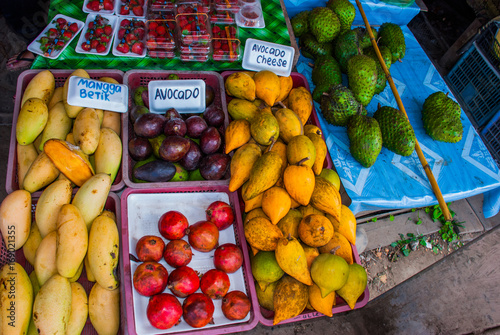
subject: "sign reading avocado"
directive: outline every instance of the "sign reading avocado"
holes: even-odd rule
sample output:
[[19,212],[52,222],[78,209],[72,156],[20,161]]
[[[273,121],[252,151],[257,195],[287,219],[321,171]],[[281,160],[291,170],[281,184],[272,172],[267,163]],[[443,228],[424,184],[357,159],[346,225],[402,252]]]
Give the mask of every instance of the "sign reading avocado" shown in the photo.
[[280,76],[289,76],[293,65],[294,50],[292,47],[263,41],[250,38],[246,40],[242,64],[242,67],[247,70],[254,71],[269,70]]
[[92,79],[74,76],[69,78],[68,87],[68,94],[67,101],[69,105],[75,106],[88,107],[117,112],[126,113],[128,110],[128,86],[126,85],[110,83]]
[[200,113],[204,111],[206,107],[205,104],[205,82],[200,79],[192,80],[164,80],[150,81],[148,84],[149,108],[152,113],[163,113],[170,108],[174,108],[180,113]]

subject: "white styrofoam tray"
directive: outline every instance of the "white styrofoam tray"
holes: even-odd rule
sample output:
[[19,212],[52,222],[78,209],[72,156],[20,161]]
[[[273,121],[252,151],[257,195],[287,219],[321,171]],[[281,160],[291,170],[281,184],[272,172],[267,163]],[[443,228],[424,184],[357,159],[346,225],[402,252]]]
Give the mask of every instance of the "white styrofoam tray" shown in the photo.
[[[145,13],[141,16],[137,16],[133,14],[132,10],[129,11],[131,12],[127,15],[122,15],[120,14],[120,10],[122,5],[126,4],[120,0],[115,0],[115,3],[114,14],[120,17],[121,18],[136,18],[145,19],[147,14],[148,5],[148,1],[146,0],[144,2],[143,9],[143,13]],[[130,1],[126,0],[127,4]]]
[[[114,33],[114,37],[112,53],[115,56],[120,57],[124,57],[143,58],[145,57],[147,53],[146,40],[147,35],[146,30],[146,25],[145,28],[145,33],[143,38],[142,41],[144,44],[144,49],[141,55],[137,54],[130,51],[126,54],[119,51],[117,49],[118,44],[122,41],[119,39],[118,35],[120,28],[121,22],[126,19],[131,19],[129,20],[133,19],[128,17],[123,16],[119,16],[117,21],[116,28]],[[137,21],[141,21],[145,23],[145,19],[138,19],[136,18]]]
[[[96,14],[89,14],[86,20],[84,29],[81,34],[76,47],[75,48],[75,52],[82,54],[87,54],[100,55],[104,56],[108,54],[112,46],[115,35],[115,31],[117,30],[117,25],[118,17],[113,15],[103,15],[98,13]],[[111,25],[112,29],[110,40],[107,45],[105,51],[99,54],[96,50],[92,50],[89,52],[84,50],[81,46],[86,40],[85,35],[87,31],[89,23],[93,21],[98,16],[96,15],[100,15],[104,18],[109,20],[109,24]]]
[[[137,242],[144,235],[155,235],[161,237],[158,228],[158,221],[162,214],[168,211],[175,210],[185,215],[190,225],[202,220],[206,220],[205,210],[214,201],[222,201],[230,203],[227,193],[221,192],[202,192],[198,193],[164,193],[130,194],[127,198],[127,213],[129,233],[128,237],[130,250],[124,252],[134,254]],[[136,293],[132,283],[132,292],[136,333],[140,335],[177,333],[175,332],[199,330],[231,324],[247,322],[250,318],[250,313],[244,319],[231,321],[224,316],[221,309],[222,300],[212,300],[215,308],[213,318],[214,324],[209,324],[202,328],[194,328],[188,325],[182,318],[178,325],[166,330],[159,330],[150,325],[146,315],[146,310],[149,298]],[[214,250],[208,253],[199,252],[193,249],[193,257],[188,266],[202,274],[214,268],[213,261]],[[234,273],[228,274],[231,284],[228,292],[239,290],[248,295],[244,280],[243,270],[241,268]],[[219,232],[219,245],[227,243],[236,243],[233,226]],[[130,261],[130,278],[125,279],[133,281],[133,274],[140,263]],[[163,259],[159,262],[165,266],[169,274],[175,269],[170,266]],[[178,298],[182,305],[184,298]],[[172,293],[168,288],[163,292]],[[166,244],[170,241],[164,239]],[[183,239],[187,241],[187,235]],[[125,259],[129,258],[125,253]],[[197,292],[201,292],[200,288]]]
[[104,9],[97,11],[89,10],[91,9],[87,8],[87,4],[91,1],[89,0],[84,0],[82,11],[86,13],[93,13],[105,15],[113,15],[114,13],[114,9],[116,5],[116,3],[122,1],[120,0],[113,0],[113,9],[111,10],[104,10]]

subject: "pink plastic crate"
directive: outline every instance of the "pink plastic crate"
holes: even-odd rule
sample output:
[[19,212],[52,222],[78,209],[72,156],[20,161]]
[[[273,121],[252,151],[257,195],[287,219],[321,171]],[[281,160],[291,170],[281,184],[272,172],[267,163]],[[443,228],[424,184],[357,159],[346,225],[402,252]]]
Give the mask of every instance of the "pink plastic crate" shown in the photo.
[[[153,80],[166,80],[170,74],[174,74],[178,75],[180,80],[185,79],[201,79],[214,88],[214,99],[213,104],[221,106],[225,114],[224,129],[229,123],[229,117],[227,111],[226,97],[224,91],[224,84],[221,75],[215,72],[193,71],[173,71],[151,70],[130,70],[125,73],[124,82],[129,88],[129,108],[133,108],[133,93],[137,87],[142,86],[147,87],[149,82]],[[122,122],[123,146],[123,178],[126,185],[132,188],[155,188],[178,187],[187,187],[185,186],[198,187],[212,185],[229,185],[229,170],[221,180],[188,181],[176,182],[159,182],[137,183],[132,180],[132,172],[135,162],[130,156],[128,150],[128,143],[131,138],[133,133],[133,127],[128,117]]]
[[[23,94],[28,84],[34,76],[44,70],[26,70],[19,75],[17,83],[15,104],[14,109],[8,160],[6,178],[6,188],[7,194],[19,189],[17,174],[17,158],[16,147],[17,143],[16,136],[16,126],[17,120],[21,106],[20,106]],[[122,84],[124,72],[118,70],[86,70],[92,79],[98,79],[102,77],[110,77]],[[74,70],[50,70],[55,78],[56,87],[63,86],[65,81]],[[111,187],[111,192],[117,192],[123,189],[125,186],[122,175],[122,169],[121,167]],[[121,121],[122,125],[128,119],[126,113],[121,116]],[[43,190],[32,193],[32,196],[39,197]],[[122,143],[124,143],[123,132],[120,136]],[[122,158],[122,165],[123,163],[123,156]]]
[[[135,249],[134,245],[130,245],[130,236],[135,239],[133,229],[145,229],[140,227],[135,228],[133,219],[129,222],[129,215],[130,211],[128,205],[130,196],[153,196],[178,193],[187,193],[202,197],[211,193],[226,194],[235,212],[235,223],[225,230],[234,229],[235,244],[239,246],[243,252],[244,259],[242,267],[244,283],[234,283],[234,285],[244,285],[248,296],[252,304],[248,320],[214,327],[192,328],[180,331],[174,327],[167,330],[157,330],[157,334],[176,333],[174,334],[200,333],[206,335],[211,335],[247,331],[255,327],[259,320],[258,316],[260,313],[251,271],[250,259],[247,248],[243,246],[245,240],[240,208],[237,196],[235,192],[229,192],[227,186],[221,185],[215,185],[211,186],[191,187],[176,187],[152,189],[136,189],[126,188],[121,197],[122,223],[122,238],[124,266],[124,276],[122,282],[124,284],[125,292],[126,314],[128,325],[128,330],[130,334],[137,334],[137,326],[135,322],[135,313],[139,313],[134,309],[133,292],[134,289],[131,281],[132,267],[129,255],[130,254],[135,256]],[[157,212],[165,212],[171,210],[178,210],[186,215],[183,209],[179,208],[181,204],[175,208],[171,208],[172,204],[169,202],[168,207],[161,203],[149,204],[155,208]],[[154,222],[151,222],[151,231],[156,232],[154,235],[161,236],[157,227],[157,220],[156,215]],[[187,324],[181,317],[181,323]],[[139,201],[137,197],[132,203]],[[171,293],[168,288],[164,292]],[[190,204],[182,203],[183,207]],[[229,292],[235,290],[230,287]],[[209,269],[210,265],[204,265]],[[130,206],[134,207],[137,205],[133,204]],[[195,254],[193,260],[190,264],[194,262]],[[195,222],[189,222],[191,225]],[[137,316],[141,318],[144,316]]]
[[[119,270],[120,290],[120,302],[121,306],[120,309],[121,323],[119,331],[119,334],[128,334],[127,329],[127,321],[125,311],[125,299],[123,283],[124,274],[123,269],[124,260],[123,259],[122,252],[120,252]],[[121,219],[120,198],[114,193],[110,192],[104,208],[115,213],[118,230],[121,231]],[[33,271],[33,266],[27,262],[21,248],[15,252],[15,261],[24,267],[28,275]],[[0,267],[11,261],[10,254],[7,250],[3,238],[1,239],[0,262]],[[85,266],[78,281],[85,289],[88,296],[92,287],[93,287],[94,283],[87,280]],[[83,335],[98,335],[97,331],[93,328],[89,317],[82,332]],[[32,197],[32,207],[33,219],[34,217],[34,211],[39,197]],[[120,249],[122,249],[122,245],[120,245]]]

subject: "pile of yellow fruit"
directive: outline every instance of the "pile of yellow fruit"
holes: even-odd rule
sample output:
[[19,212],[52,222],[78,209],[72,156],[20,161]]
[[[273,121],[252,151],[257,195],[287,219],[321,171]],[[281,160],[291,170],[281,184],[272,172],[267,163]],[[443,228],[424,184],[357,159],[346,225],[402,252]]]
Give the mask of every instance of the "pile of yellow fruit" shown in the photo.
[[332,170],[324,168],[327,150],[320,127],[306,123],[311,115],[313,104],[310,92],[304,87],[293,88],[293,77],[280,77],[270,71],[255,72],[235,72],[227,77],[225,83],[226,93],[232,98],[227,107],[232,120],[225,132],[226,153],[234,152],[230,165],[231,176],[229,186],[230,191],[240,190],[246,214],[244,222],[245,237],[252,250],[252,272],[255,280],[258,299],[261,306],[274,312],[274,324],[296,316],[306,309],[314,310],[330,316],[338,293],[352,309],[366,288],[367,278],[365,268],[353,262],[351,243],[356,244],[356,220],[349,208],[341,203],[340,182],[337,174]]

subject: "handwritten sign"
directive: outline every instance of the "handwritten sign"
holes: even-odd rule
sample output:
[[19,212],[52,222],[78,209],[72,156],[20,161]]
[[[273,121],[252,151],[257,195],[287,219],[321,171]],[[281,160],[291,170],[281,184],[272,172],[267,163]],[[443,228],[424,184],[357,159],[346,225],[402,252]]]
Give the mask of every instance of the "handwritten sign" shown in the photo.
[[157,81],[150,81],[148,85],[148,91],[150,112],[159,113],[163,113],[170,108],[174,108],[180,113],[200,113],[204,111],[206,107],[205,104],[206,86],[204,80],[161,80]]
[[269,70],[281,76],[289,76],[293,65],[294,49],[291,47],[259,40],[249,38],[246,41],[243,58],[242,65],[244,69],[252,71]]
[[128,89],[127,85],[109,83],[97,80],[74,76],[69,78],[68,89],[68,94],[67,101],[69,105],[95,108],[117,112],[126,113],[128,109]]

